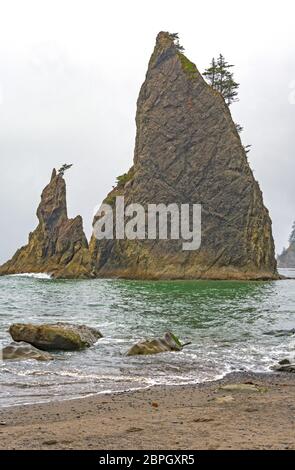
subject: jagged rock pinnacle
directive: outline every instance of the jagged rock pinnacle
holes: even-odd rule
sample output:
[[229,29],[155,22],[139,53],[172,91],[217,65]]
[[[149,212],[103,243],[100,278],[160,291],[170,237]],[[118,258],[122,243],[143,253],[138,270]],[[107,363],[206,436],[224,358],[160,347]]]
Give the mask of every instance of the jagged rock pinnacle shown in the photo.
[[55,277],[73,278],[80,277],[90,277],[92,269],[87,240],[83,230],[83,223],[80,215],[73,219],[68,219],[67,213],[66,192],[66,187],[64,178],[56,173],[54,168],[50,182],[44,189],[41,196],[41,201],[37,210],[37,215],[39,222],[38,227],[29,236],[29,240],[27,245],[16,252],[12,259],[0,267],[0,274],[31,273],[45,272],[51,274]]

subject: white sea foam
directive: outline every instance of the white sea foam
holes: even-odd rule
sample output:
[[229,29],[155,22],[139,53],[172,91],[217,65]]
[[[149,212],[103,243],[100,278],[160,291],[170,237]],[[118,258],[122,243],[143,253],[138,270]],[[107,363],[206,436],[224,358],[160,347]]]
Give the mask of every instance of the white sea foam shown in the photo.
[[51,279],[52,277],[50,274],[46,273],[20,273],[18,274],[12,274],[11,277],[23,277],[39,279]]

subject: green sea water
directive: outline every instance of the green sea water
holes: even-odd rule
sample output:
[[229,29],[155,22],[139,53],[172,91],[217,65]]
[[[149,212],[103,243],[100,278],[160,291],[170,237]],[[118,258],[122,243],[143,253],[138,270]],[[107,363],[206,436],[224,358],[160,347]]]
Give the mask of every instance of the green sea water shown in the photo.
[[[84,396],[90,394],[148,387],[158,384],[177,384],[196,383],[215,379],[233,371],[249,370],[254,371],[266,371],[281,358],[293,355],[295,347],[295,335],[278,335],[277,330],[290,330],[295,327],[295,280],[264,282],[196,281],[163,282],[115,280],[53,280],[43,275],[25,276],[27,275],[0,277],[0,340],[2,345],[10,343],[8,328],[12,322],[51,322],[62,321],[82,323],[99,328],[104,336],[93,347],[81,352],[68,352],[58,353],[55,360],[47,363],[40,363],[36,361],[0,362],[0,402],[2,406]],[[134,342],[146,337],[161,336],[166,330],[171,330],[184,342],[192,342],[180,353],[165,353],[152,356],[126,357],[125,353]],[[287,271],[283,273],[295,277],[295,271]]]

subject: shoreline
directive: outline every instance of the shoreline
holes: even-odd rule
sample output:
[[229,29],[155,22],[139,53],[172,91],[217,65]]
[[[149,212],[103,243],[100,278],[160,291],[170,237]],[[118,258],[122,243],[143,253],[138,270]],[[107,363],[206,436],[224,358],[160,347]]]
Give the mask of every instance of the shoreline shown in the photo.
[[102,274],[98,276],[84,277],[57,277],[50,273],[46,272],[2,273],[0,271],[0,277],[23,277],[47,280],[60,281],[88,281],[103,280],[116,281],[120,280],[125,281],[154,282],[183,282],[210,281],[215,281],[220,282],[224,281],[229,282],[269,282],[287,280],[294,280],[294,277],[290,277],[279,274],[272,277],[268,276],[254,277],[220,277],[216,276],[208,277],[186,277],[188,278],[180,277],[157,277],[123,276],[116,275],[112,276]]
[[191,385],[158,385],[138,390],[97,394],[86,397],[23,405],[14,405],[0,408],[0,449],[115,449],[119,450],[132,449],[142,449],[146,450],[167,449],[295,449],[295,374],[285,373],[265,373],[233,372],[218,380]]

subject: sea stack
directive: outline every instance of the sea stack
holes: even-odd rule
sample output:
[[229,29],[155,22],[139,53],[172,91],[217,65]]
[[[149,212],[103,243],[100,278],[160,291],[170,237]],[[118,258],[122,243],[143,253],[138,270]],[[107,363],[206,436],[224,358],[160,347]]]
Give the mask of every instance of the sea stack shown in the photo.
[[155,48],[150,59],[145,81],[141,88],[137,104],[136,124],[137,130],[133,165],[127,173],[120,178],[118,184],[107,196],[104,202],[114,206],[116,196],[124,196],[125,205],[132,203],[146,204],[202,204],[202,241],[200,249],[193,251],[182,251],[182,240],[130,240],[124,239],[98,240],[93,236],[90,245],[90,249],[97,276],[145,279],[278,279],[271,223],[268,211],[264,206],[262,194],[250,168],[245,151],[227,105],[221,95],[206,83],[194,64],[187,59],[168,32],[160,32],[157,37]]
[[11,260],[0,267],[0,275],[22,273],[48,273],[57,278],[78,278],[91,277],[91,261],[86,237],[83,230],[83,224],[81,216],[78,216],[73,219],[69,219],[67,214],[66,191],[66,185],[63,176],[54,169],[49,183],[42,192],[40,205],[37,210],[37,215],[39,222],[38,226],[29,236],[28,244],[17,251]]
[[278,257],[278,267],[282,268],[293,269],[295,268],[295,223],[294,221],[291,234],[289,238],[289,244],[288,248],[283,250],[282,254]]
[[282,254],[278,256],[278,267],[281,268],[290,269],[294,269],[295,267],[295,244],[290,244],[288,248],[284,250],[283,250]]

